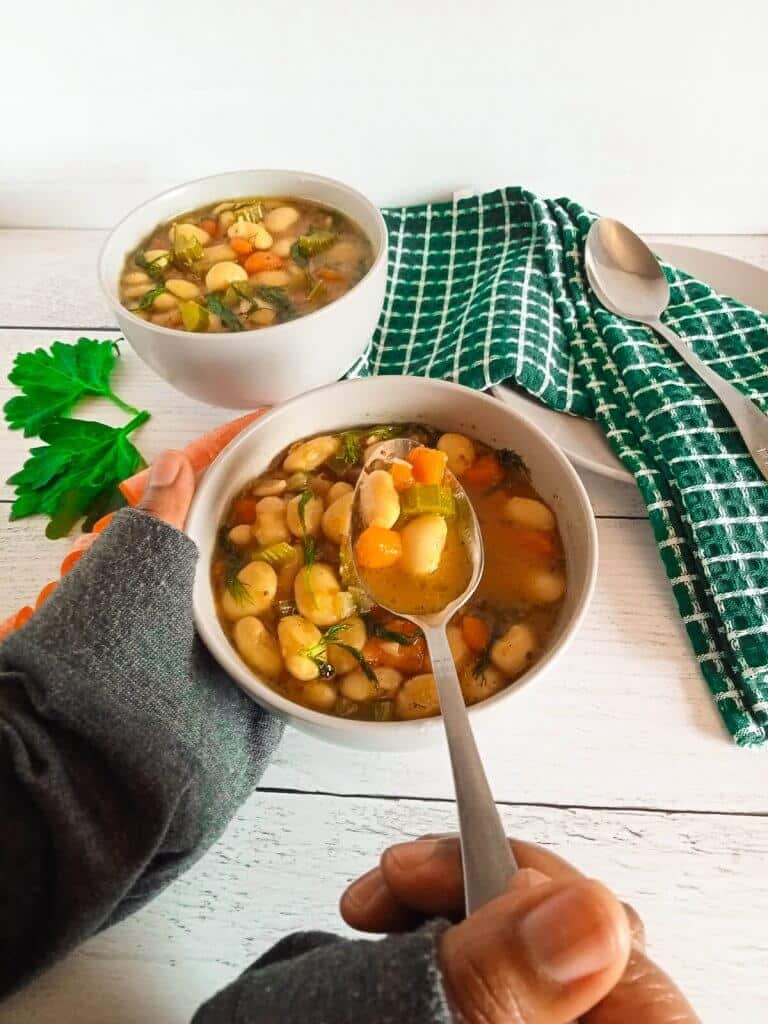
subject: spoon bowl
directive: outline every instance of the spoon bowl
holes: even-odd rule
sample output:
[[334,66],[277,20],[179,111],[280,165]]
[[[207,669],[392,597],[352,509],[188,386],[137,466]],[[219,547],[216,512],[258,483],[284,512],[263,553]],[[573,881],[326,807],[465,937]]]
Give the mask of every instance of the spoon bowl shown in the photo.
[[448,599],[441,609],[425,614],[415,614],[406,608],[383,603],[369,587],[358,567],[355,542],[361,526],[360,502],[361,488],[370,467],[381,461],[386,463],[405,458],[417,444],[410,439],[396,438],[381,443],[368,453],[353,496],[350,543],[354,568],[361,585],[377,604],[401,618],[406,618],[421,628],[429,651],[450,755],[460,827],[466,910],[468,914],[505,892],[509,880],[517,867],[489,786],[472,731],[461,687],[446,633],[446,627],[450,619],[475,591],[482,577],[484,565],[484,550],[481,530],[471,502],[456,478],[447,469],[444,477],[453,492],[461,538],[470,559],[471,571],[469,580],[462,590]]
[[645,324],[666,340],[679,356],[715,393],[729,413],[760,473],[768,481],[768,418],[753,401],[704,363],[678,335],[660,319],[670,300],[669,284],[655,256],[644,242],[624,224],[609,218],[600,218],[592,224],[587,236],[585,248],[585,267],[591,288],[603,306],[618,316]]

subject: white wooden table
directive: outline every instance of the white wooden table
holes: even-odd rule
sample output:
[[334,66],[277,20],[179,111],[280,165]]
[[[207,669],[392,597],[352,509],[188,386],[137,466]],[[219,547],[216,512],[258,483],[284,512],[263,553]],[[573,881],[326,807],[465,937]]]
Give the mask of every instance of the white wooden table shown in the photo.
[[[538,685],[521,691],[496,731],[479,735],[493,789],[509,832],[548,845],[612,886],[645,917],[651,951],[679,981],[705,1020],[723,1024],[765,1021],[768,972],[768,765],[765,752],[738,751],[727,738],[692,657],[635,488],[584,474],[598,520],[601,568],[591,613],[564,662]],[[282,935],[293,929],[311,927],[344,931],[335,904],[347,881],[372,866],[388,843],[456,826],[446,754],[369,755],[323,745],[290,729],[258,792],[248,801],[222,839],[199,864],[142,912],[91,941],[0,1009],[1,1024],[187,1022],[196,1006]],[[104,233],[85,230],[0,230],[0,402],[12,393],[5,381],[15,353],[62,338],[117,336],[95,282],[95,258]],[[124,344],[117,391],[154,415],[135,440],[150,459],[166,446],[179,446],[228,416],[179,395],[153,375]],[[66,542],[46,541],[41,521],[6,522],[10,488],[0,486],[0,620],[56,575]],[[667,238],[710,247],[768,265],[768,237]],[[26,443],[3,428],[0,438],[0,477],[4,480],[21,464]],[[95,402],[88,413],[112,416]]]

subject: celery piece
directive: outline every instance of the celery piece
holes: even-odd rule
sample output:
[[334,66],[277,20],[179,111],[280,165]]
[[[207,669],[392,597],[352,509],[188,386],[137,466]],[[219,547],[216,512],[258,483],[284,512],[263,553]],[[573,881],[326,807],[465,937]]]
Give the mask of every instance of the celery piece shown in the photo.
[[337,239],[336,233],[322,230],[316,230],[309,234],[300,236],[296,244],[300,255],[308,258],[316,255],[331,247]]
[[429,514],[436,514],[449,519],[455,515],[456,509],[453,493],[449,488],[434,484],[415,484],[401,494],[401,510],[403,515],[410,516]]
[[192,332],[203,332],[207,330],[209,325],[209,314],[207,309],[194,301],[191,300],[180,303],[180,309],[183,325],[186,330]]
[[278,542],[258,550],[253,556],[254,559],[264,561],[273,566],[283,565],[292,562],[297,556],[296,551],[292,545],[286,542]]
[[373,717],[375,721],[389,721],[393,719],[394,715],[394,703],[391,701],[380,701],[373,704]]

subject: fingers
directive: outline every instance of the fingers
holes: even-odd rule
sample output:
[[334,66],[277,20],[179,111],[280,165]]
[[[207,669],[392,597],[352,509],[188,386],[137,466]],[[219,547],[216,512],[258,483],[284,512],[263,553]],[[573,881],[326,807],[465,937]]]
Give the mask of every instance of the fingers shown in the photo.
[[[445,930],[440,941],[440,960],[446,991],[457,1018],[467,1024],[566,1024],[583,1015],[615,986],[625,970],[631,946],[631,935],[627,915],[618,900],[601,884],[579,877],[540,882],[524,888],[517,886],[459,924]],[[645,1018],[625,1016],[625,1021]]]
[[138,508],[179,529],[183,529],[187,514],[194,492],[195,485],[194,472],[187,456],[177,451],[166,451],[160,455],[151,468],[147,487]]
[[682,994],[668,976],[639,950],[633,950],[625,972],[618,984],[594,1009],[583,1016],[583,1024],[625,1024],[629,1021],[641,1021],[645,1024],[699,1024],[700,1019]]
[[[455,836],[397,844],[383,853],[380,867],[352,884],[342,896],[340,910],[345,922],[361,931],[390,932],[412,927],[426,916],[441,915],[452,919],[463,915],[464,901],[460,843]],[[509,841],[521,869],[532,869],[552,879],[583,877],[575,868],[554,854],[536,845],[519,841]]]

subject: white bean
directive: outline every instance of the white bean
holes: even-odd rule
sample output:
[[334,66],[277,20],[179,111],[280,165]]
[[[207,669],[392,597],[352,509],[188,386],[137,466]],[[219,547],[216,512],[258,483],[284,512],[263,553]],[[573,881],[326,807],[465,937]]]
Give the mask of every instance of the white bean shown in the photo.
[[170,279],[165,282],[165,286],[170,293],[175,296],[184,300],[190,300],[195,298],[200,294],[200,290],[195,283],[182,279]]
[[227,234],[229,238],[246,238],[254,249],[263,250],[271,248],[273,241],[272,237],[262,224],[257,223],[255,224],[245,220],[237,220],[227,228]]
[[302,694],[305,703],[314,709],[319,711],[330,712],[335,704],[337,697],[337,692],[334,685],[326,681],[316,681],[307,683],[303,689]]
[[321,520],[323,516],[323,503],[321,499],[313,495],[306,503],[303,510],[304,525],[302,525],[299,509],[302,496],[298,495],[288,501],[286,512],[286,521],[289,529],[295,536],[301,538],[307,535],[316,536],[320,528]]
[[219,231],[222,233],[226,232],[231,225],[235,222],[235,215],[232,209],[230,208],[222,211],[218,216]]
[[285,258],[289,257],[292,246],[296,241],[296,237],[290,236],[278,240],[273,244],[272,251],[276,255]]
[[178,223],[173,225],[169,234],[174,248],[182,248],[187,245],[192,241],[198,241],[203,245],[207,245],[211,241],[211,237],[209,233],[197,225],[189,223]]
[[556,523],[555,517],[549,508],[539,500],[516,496],[510,498],[505,502],[503,510],[503,517],[506,521],[525,528],[544,531],[551,531],[555,529]]
[[322,516],[322,529],[327,538],[340,547],[343,541],[351,533],[351,516],[354,493],[352,489],[343,494],[330,504]]
[[281,494],[287,489],[287,483],[284,479],[274,478],[265,478],[258,481],[253,485],[252,490],[253,494],[257,497],[276,496]]
[[343,677],[340,684],[340,689],[343,696],[350,700],[361,703],[394,698],[400,687],[403,678],[402,674],[393,668],[384,666],[374,670],[376,682],[368,678],[361,668],[357,668]]
[[122,295],[123,299],[127,299],[140,298],[154,287],[151,282],[149,283],[137,284],[126,287],[124,286],[122,290]]
[[168,266],[170,254],[168,249],[153,249],[145,252],[145,259],[159,269],[163,269]]
[[339,498],[348,493],[352,493],[354,489],[351,484],[344,481],[338,481],[329,488],[325,497],[328,505],[329,506]]
[[[342,643],[357,650],[361,651],[367,639],[366,625],[358,615],[347,619],[343,623],[347,628],[342,631],[338,638]],[[358,668],[359,664],[356,658],[345,649],[335,644],[329,644],[326,658],[338,674],[348,673]]]
[[299,219],[300,214],[295,208],[288,206],[281,206],[269,211],[264,218],[264,224],[270,232],[281,233],[294,225]]
[[178,301],[172,294],[162,293],[153,300],[153,308],[161,312],[167,312],[178,307]]
[[430,717],[439,714],[440,709],[435,677],[430,673],[414,676],[404,682],[397,693],[396,702],[396,709],[399,717],[403,719],[414,719]]
[[319,669],[316,663],[300,652],[316,645],[321,640],[321,633],[313,624],[300,616],[296,615],[284,617],[280,620],[277,627],[279,646],[287,671],[297,679],[302,680],[309,680],[316,679],[319,673]]
[[536,636],[531,626],[526,623],[518,623],[510,626],[502,637],[495,641],[491,648],[491,661],[506,677],[514,677],[524,670],[530,662],[537,646]]
[[143,271],[131,271],[123,274],[122,283],[126,285],[150,284],[150,276]]
[[476,455],[474,445],[471,440],[462,434],[454,433],[445,433],[440,438],[437,445],[438,449],[446,454],[448,461],[448,468],[456,477],[460,477],[472,464],[475,460]]
[[234,595],[228,588],[224,591],[221,601],[222,611],[227,618],[234,620],[250,615],[260,615],[270,607],[274,599],[277,586],[277,577],[274,569],[264,561],[255,560],[247,564],[237,575],[237,579],[243,586],[242,591]]
[[206,266],[211,266],[224,261],[235,261],[236,254],[232,248],[226,243],[208,246],[203,252],[200,263]]
[[439,566],[447,537],[447,524],[443,518],[435,514],[425,514],[417,517],[408,522],[401,532],[402,552],[400,566],[407,572],[416,576],[424,576],[434,573]]
[[548,604],[558,602],[563,596],[566,589],[566,582],[564,574],[560,570],[538,569],[532,569],[523,583],[523,589],[527,598],[532,601],[539,604]]
[[247,524],[239,524],[230,529],[228,536],[229,541],[237,546],[246,546],[252,542],[252,536],[251,527]]
[[502,673],[493,665],[488,665],[479,672],[475,673],[475,666],[471,663],[465,665],[460,674],[460,684],[466,705],[471,705],[484,700],[505,688],[507,681]]
[[247,616],[238,620],[234,626],[233,637],[237,650],[245,662],[255,671],[269,679],[275,679],[282,670],[282,657],[277,642],[260,620],[253,616]]
[[289,452],[284,461],[283,466],[284,470],[289,473],[304,472],[310,472],[335,455],[340,446],[339,438],[329,435],[324,435],[309,440],[299,444]]
[[247,281],[248,275],[244,268],[234,261],[223,261],[213,265],[206,274],[206,288],[210,291],[223,291],[234,282],[242,282]]
[[313,566],[299,571],[294,584],[294,599],[299,612],[308,620],[318,626],[327,627],[351,616],[355,610],[354,599],[350,593],[341,590],[340,584],[333,570],[329,565],[318,563]]
[[393,527],[400,515],[400,501],[391,475],[388,471],[379,469],[365,475],[360,486],[360,512],[365,526],[377,526],[389,529]]
[[269,307],[263,307],[255,310],[248,315],[248,320],[255,325],[260,326],[268,326],[273,323],[276,318],[276,311]]
[[275,496],[261,498],[256,507],[256,517],[252,528],[252,532],[258,543],[264,547],[272,544],[290,540],[290,534],[286,521],[286,505],[282,498]]
[[284,270],[277,269],[273,270],[266,270],[260,271],[252,275],[249,279],[253,284],[269,287],[285,287],[290,283],[291,279],[290,275]]

